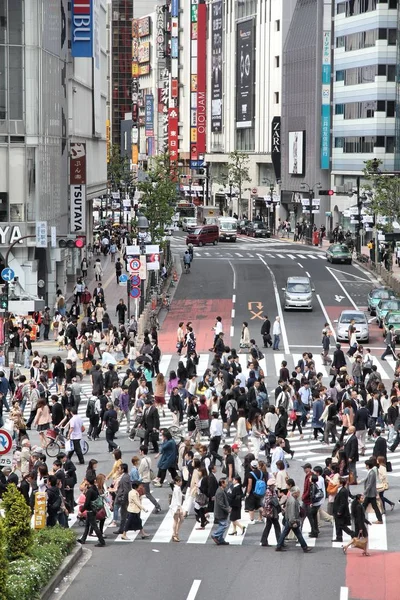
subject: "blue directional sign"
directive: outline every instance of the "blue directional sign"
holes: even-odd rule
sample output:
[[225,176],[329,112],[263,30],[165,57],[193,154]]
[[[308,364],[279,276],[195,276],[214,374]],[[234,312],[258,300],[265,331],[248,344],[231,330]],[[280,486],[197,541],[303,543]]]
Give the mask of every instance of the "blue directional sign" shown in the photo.
[[128,279],[128,276],[125,274],[121,274],[119,277],[119,281],[122,283],[126,283]]
[[1,271],[1,278],[5,281],[9,282],[13,280],[15,276],[15,273],[11,268],[7,267]]

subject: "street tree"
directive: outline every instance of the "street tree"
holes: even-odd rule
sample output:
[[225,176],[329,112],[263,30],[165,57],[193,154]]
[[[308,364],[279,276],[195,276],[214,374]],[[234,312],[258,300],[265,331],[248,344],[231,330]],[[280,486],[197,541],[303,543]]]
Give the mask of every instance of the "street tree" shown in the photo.
[[243,152],[235,150],[229,154],[228,173],[228,178],[239,190],[238,194],[239,198],[239,206],[241,206],[241,201],[242,191],[244,183],[252,181],[249,174],[249,155]]
[[175,211],[175,206],[177,195],[177,187],[178,175],[171,166],[168,154],[162,154],[153,158],[151,166],[145,173],[146,177],[144,181],[138,182],[137,186],[138,190],[142,193],[140,201],[141,205],[141,211],[147,218],[149,222],[149,230],[152,242],[161,244],[165,235],[165,226],[170,224]]
[[113,190],[117,190],[121,187],[124,188],[129,187],[132,183],[132,173],[130,167],[130,161],[128,156],[121,156],[120,148],[117,144],[113,144],[110,149],[109,161],[107,165],[107,179]]
[[382,160],[374,159],[365,162],[364,176],[368,183],[365,187],[371,192],[367,210],[372,214],[386,218],[386,224],[382,229],[389,231],[393,231],[393,222],[400,223],[400,177],[396,175],[387,174],[381,171],[380,167]]

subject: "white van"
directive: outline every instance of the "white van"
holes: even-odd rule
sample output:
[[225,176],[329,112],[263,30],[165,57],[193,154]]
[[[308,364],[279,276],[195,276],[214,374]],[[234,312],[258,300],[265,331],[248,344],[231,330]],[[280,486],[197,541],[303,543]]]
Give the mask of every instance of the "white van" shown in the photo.
[[229,241],[236,242],[237,232],[237,220],[233,218],[229,217],[218,217],[219,235],[219,241]]

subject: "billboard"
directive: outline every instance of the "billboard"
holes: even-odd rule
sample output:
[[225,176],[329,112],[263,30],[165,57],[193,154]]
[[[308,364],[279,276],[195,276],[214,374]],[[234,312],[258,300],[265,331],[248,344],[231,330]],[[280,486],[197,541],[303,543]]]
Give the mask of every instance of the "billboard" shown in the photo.
[[326,29],[323,33],[322,73],[322,88],[321,111],[321,154],[320,163],[321,169],[330,169],[330,133],[331,111],[331,31]]
[[93,55],[93,0],[72,0],[71,7],[71,55],[76,58],[87,57],[91,58]]
[[154,137],[154,98],[152,94],[147,94],[149,95],[145,95],[145,133],[146,137]]
[[192,168],[197,168],[202,160],[201,156],[206,152],[206,66],[207,16],[207,8],[204,0],[196,1],[192,0],[191,11],[191,56],[190,113],[191,117],[190,126],[190,159]]
[[143,42],[139,44],[138,49],[138,62],[141,63],[148,63],[150,60],[150,42]]
[[236,71],[236,128],[250,128],[253,126],[254,112],[254,74],[255,70],[254,51],[254,18],[237,24]]
[[277,116],[272,119],[271,128],[271,157],[274,169],[275,175],[276,180],[281,180],[281,117]]
[[138,20],[138,36],[139,38],[144,37],[150,35],[150,17],[145,17]]
[[294,132],[289,132],[288,154],[289,158],[289,173],[295,175],[302,175],[304,168],[304,151],[305,131],[296,131]]
[[179,119],[178,118],[179,114],[178,112],[178,108],[173,107],[168,109],[168,144],[169,154],[171,162],[174,162],[178,160],[178,138],[179,130],[178,123]]
[[212,5],[212,76],[211,99],[211,130],[217,133],[222,132],[222,117],[223,95],[223,84],[222,71],[223,53],[222,49],[223,45],[223,7],[222,0],[216,0]]
[[85,226],[86,209],[85,205],[86,201],[86,143],[71,143],[70,146],[70,232],[75,233],[79,232],[84,234],[86,225]]

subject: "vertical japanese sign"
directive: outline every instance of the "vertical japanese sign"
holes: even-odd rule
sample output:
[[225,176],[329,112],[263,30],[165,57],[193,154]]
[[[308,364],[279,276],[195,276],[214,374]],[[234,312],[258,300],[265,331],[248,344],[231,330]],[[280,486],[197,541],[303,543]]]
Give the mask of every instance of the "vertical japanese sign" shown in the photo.
[[179,0],[174,0],[171,4],[171,25],[170,29],[171,35],[171,84],[170,93],[171,103],[169,111],[168,138],[168,143],[170,159],[173,166],[176,166],[179,156],[179,127],[178,123],[179,107]]
[[145,133],[146,137],[154,137],[154,98],[152,94],[146,94],[145,97]]
[[163,6],[157,6],[156,13],[156,51],[158,59],[165,59],[165,12]]
[[166,152],[168,145],[168,118],[169,96],[169,72],[167,68],[164,68],[159,70],[158,95],[158,152],[162,153]]
[[86,143],[70,143],[70,229],[71,233],[85,233],[86,205]]
[[198,2],[192,2],[191,9],[191,65],[190,104],[191,108],[190,125],[190,162],[191,168],[197,168],[203,164],[203,160],[199,157],[206,152],[206,66],[207,8],[204,0],[198,0]]
[[138,165],[139,148],[138,145],[139,129],[138,125],[139,117],[139,83],[138,79],[139,71],[139,58],[138,54],[139,46],[139,41],[138,20],[133,18],[132,23],[132,133],[131,140],[132,138],[131,156],[133,165]]
[[222,0],[218,0],[212,3],[212,75],[211,98],[211,130],[216,133],[222,132],[222,118],[223,96],[223,77],[222,73],[223,63],[223,7]]
[[71,55],[76,58],[93,56],[93,0],[72,0],[71,9]]
[[34,529],[41,529],[45,528],[46,524],[46,516],[47,512],[46,503],[47,498],[46,493],[42,492],[35,492],[34,513]]
[[331,111],[331,31],[324,31],[323,34],[322,71],[322,88],[321,111],[321,169],[329,169],[330,165],[330,133]]
[[47,221],[37,221],[36,224],[36,242],[35,244],[37,248],[47,248],[47,236],[48,232],[47,225]]
[[236,128],[250,128],[253,126],[254,114],[254,73],[255,69],[254,58],[254,18],[237,24],[236,71]]

